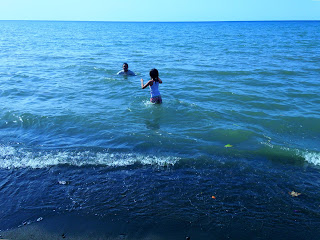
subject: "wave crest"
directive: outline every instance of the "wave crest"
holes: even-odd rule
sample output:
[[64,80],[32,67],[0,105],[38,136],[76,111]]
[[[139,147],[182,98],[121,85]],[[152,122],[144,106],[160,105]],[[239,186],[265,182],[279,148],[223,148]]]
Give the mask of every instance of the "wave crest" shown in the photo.
[[155,156],[130,153],[114,153],[104,152],[82,151],[65,151],[43,152],[33,152],[23,149],[19,149],[9,146],[0,146],[0,168],[4,169],[21,168],[44,168],[59,165],[86,166],[97,166],[99,165],[113,167],[118,167],[129,166],[138,163],[144,165],[150,165],[163,166],[174,165],[179,159],[178,157],[166,156]]
[[312,152],[305,152],[303,153],[302,154],[302,155],[306,161],[315,165],[319,165],[320,167],[320,153]]

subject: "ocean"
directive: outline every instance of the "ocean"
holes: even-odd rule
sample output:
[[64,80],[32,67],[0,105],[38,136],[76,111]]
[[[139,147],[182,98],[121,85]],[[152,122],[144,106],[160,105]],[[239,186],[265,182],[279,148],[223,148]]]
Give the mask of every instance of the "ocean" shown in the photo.
[[[320,229],[320,40],[320,21],[260,22],[188,22],[182,23],[17,21],[0,21],[0,239],[128,239],[179,240],[188,237],[192,240],[223,239],[319,239]],[[156,67],[163,82],[160,86],[163,104],[151,105],[149,89],[141,89],[140,79],[149,80],[149,70]],[[125,61],[136,76],[116,76]]]

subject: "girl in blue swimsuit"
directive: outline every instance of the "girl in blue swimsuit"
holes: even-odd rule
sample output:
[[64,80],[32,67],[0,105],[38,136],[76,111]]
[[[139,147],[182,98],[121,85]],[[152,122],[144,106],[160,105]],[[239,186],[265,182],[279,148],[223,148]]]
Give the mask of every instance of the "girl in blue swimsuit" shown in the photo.
[[162,102],[161,93],[160,95],[159,88],[159,84],[163,83],[161,82],[163,81],[159,78],[159,74],[157,69],[152,69],[149,74],[150,74],[151,80],[149,80],[144,86],[143,79],[141,79],[141,88],[144,89],[148,86],[150,87],[150,91],[151,95],[150,101],[153,103],[156,103],[161,104]]

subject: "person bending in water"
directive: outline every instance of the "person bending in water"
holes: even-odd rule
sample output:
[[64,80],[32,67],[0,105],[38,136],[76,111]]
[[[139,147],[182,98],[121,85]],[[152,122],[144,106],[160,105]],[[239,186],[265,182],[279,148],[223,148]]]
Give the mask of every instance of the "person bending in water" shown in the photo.
[[162,100],[161,95],[159,89],[159,84],[163,83],[162,82],[162,81],[159,77],[159,75],[158,70],[154,68],[154,69],[151,70],[149,74],[150,74],[151,80],[149,80],[144,86],[143,79],[141,79],[141,88],[144,89],[148,86],[150,87],[150,91],[151,95],[150,101],[153,103],[162,103]]
[[119,75],[130,75],[135,76],[136,74],[130,70],[128,69],[128,65],[127,63],[123,63],[123,70],[120,71],[116,74]]

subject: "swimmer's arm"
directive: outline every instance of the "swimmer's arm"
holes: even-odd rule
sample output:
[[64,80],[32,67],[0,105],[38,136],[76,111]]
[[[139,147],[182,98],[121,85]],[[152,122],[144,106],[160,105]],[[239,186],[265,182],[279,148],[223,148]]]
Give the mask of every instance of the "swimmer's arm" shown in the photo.
[[128,74],[133,76],[137,76],[136,75],[133,71],[129,70],[128,69]]
[[144,89],[148,86],[149,86],[152,81],[153,80],[149,80],[144,86],[143,79],[141,79],[141,88]]
[[162,81],[159,77],[158,79],[160,84],[162,84]]

